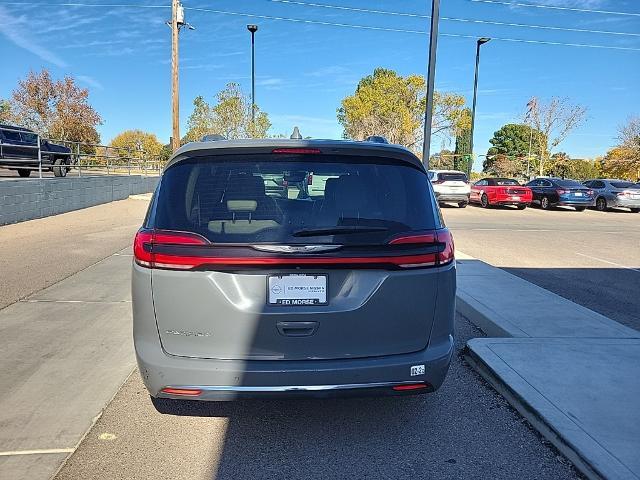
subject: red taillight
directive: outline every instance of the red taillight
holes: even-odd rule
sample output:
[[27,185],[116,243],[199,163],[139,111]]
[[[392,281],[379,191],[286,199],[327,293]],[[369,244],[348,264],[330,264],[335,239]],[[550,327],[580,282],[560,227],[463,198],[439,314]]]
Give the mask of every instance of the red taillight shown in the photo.
[[171,388],[165,388],[160,391],[166,394],[182,396],[199,396],[203,391],[199,389],[193,389]]
[[279,148],[272,150],[272,154],[319,154],[322,152],[318,149],[312,148]]
[[134,241],[134,257],[137,264],[149,268],[188,270],[209,265],[246,267],[324,265],[333,266],[346,265],[376,268],[380,266],[387,266],[405,268],[415,268],[444,265],[454,260],[454,246],[451,234],[446,228],[424,234],[403,236],[391,240],[390,245],[411,245],[440,244],[440,252],[397,255],[345,257],[335,256],[310,256],[302,255],[288,256],[250,257],[216,256],[211,254],[215,249],[205,249],[202,255],[189,256],[181,254],[179,249],[172,250],[168,253],[159,252],[157,246],[209,246],[210,242],[197,234],[159,230],[139,230]]
[[569,193],[569,190],[559,189],[556,190],[556,191],[558,195],[561,195]]
[[188,257],[160,254],[154,252],[154,246],[161,245],[205,245],[210,243],[205,238],[196,234],[184,232],[158,230],[154,231],[145,230],[139,230],[135,237],[133,249],[136,263],[142,266],[150,268],[165,266],[167,265],[176,268],[185,269],[192,268],[201,262]]
[[418,383],[414,384],[405,384],[393,386],[392,389],[396,391],[404,391],[417,390],[427,388],[427,384],[423,383]]
[[[454,258],[454,244],[451,232],[447,228],[424,234],[403,236],[395,238],[389,242],[390,245],[427,244],[444,244],[443,251],[431,255],[433,256],[433,265],[443,265],[451,262]],[[404,268],[408,268],[420,266],[427,266],[427,262],[417,262],[406,263],[398,265]],[[424,257],[427,255],[420,255],[416,257]]]
[[404,236],[400,237],[394,239],[389,242],[390,245],[407,244],[431,244],[436,242],[437,238],[436,232],[433,233],[417,235]]

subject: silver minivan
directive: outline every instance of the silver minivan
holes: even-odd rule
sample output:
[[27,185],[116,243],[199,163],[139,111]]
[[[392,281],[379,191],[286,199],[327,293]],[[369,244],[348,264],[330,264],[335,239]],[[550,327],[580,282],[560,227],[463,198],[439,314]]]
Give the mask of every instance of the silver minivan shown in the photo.
[[411,394],[435,391],[443,382],[452,355],[456,280],[453,239],[442,220],[427,173],[419,159],[403,147],[373,142],[271,139],[190,143],[179,149],[167,164],[143,224],[135,238],[132,286],[135,349],[140,373],[156,406],[156,399],[227,400],[234,398],[289,395]]

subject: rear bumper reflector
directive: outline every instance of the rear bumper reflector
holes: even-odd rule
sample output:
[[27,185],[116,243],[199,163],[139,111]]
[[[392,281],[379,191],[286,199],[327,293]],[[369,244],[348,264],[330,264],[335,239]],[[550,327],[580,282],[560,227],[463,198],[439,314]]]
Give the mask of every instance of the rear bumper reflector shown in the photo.
[[398,391],[404,391],[417,390],[427,388],[427,384],[423,383],[418,383],[416,384],[410,384],[396,385],[392,387],[393,390]]
[[202,391],[201,389],[196,389],[174,388],[165,388],[160,391],[165,394],[181,396],[186,396],[193,397],[201,395]]

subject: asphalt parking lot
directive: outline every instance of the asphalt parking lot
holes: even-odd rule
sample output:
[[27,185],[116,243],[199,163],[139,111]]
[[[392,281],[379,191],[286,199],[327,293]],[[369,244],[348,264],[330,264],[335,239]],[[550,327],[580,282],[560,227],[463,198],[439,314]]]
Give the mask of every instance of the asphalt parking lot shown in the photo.
[[401,398],[306,400],[275,400],[210,403],[187,402],[173,414],[159,414],[153,407],[136,370],[57,476],[57,480],[96,478],[120,479],[185,478],[204,480],[290,478],[328,479],[347,478],[425,478],[436,479],[469,478],[511,479],[515,478],[560,479],[579,478],[572,466],[533,431],[526,422],[461,359],[459,354],[467,339],[483,335],[465,319],[457,318],[457,352],[450,372],[442,388],[434,394]]
[[[245,401],[233,403],[187,403],[171,414],[161,414],[155,411],[135,370],[55,478],[179,478],[212,479],[235,478],[547,478],[552,479],[580,478],[570,463],[537,434],[528,424],[464,362],[459,353],[468,339],[484,335],[461,316],[457,322],[456,355],[444,386],[434,394],[407,398]],[[454,232],[458,249],[511,272],[625,323],[634,321],[638,307],[637,293],[640,258],[638,226],[640,215],[625,213],[490,210],[443,208],[448,224]],[[126,246],[145,212],[146,202],[130,200],[0,228],[0,240],[7,255],[2,260],[2,307],[81,270]],[[0,464],[0,479],[3,467],[15,464],[20,457],[5,456]],[[39,445],[46,448],[48,439],[38,438]],[[591,287],[590,294],[582,292],[582,284]],[[49,245],[50,253],[43,254],[42,244]],[[104,356],[98,347],[95,356]]]
[[589,211],[577,212],[572,209],[559,209],[548,211],[532,208],[521,211],[508,207],[485,209],[473,206],[463,209],[445,206],[442,210],[446,222],[453,232],[457,249],[465,253],[511,273],[626,325],[640,331],[640,215],[621,210],[606,212]]

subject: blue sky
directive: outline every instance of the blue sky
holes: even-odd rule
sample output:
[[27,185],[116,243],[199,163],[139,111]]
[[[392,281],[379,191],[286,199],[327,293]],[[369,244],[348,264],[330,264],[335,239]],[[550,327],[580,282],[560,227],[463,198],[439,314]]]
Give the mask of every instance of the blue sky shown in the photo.
[[[273,133],[289,133],[296,124],[303,134],[318,138],[340,138],[341,132],[335,113],[341,99],[353,92],[359,79],[379,66],[394,69],[403,74],[426,73],[428,19],[418,16],[385,15],[359,11],[333,9],[272,0],[183,0],[187,21],[197,29],[181,33],[181,113],[182,135],[195,96],[201,94],[210,100],[226,83],[234,80],[250,91],[250,37],[244,25],[257,22],[260,28],[256,36],[257,104],[271,115]],[[640,115],[640,5],[637,0],[519,0],[530,4],[635,13],[636,16],[510,6],[488,0],[442,0],[441,17],[618,32],[633,35],[575,32],[442,20],[439,31],[448,34],[610,46],[639,50],[619,50],[493,40],[482,48],[475,146],[476,153],[486,153],[492,133],[503,124],[520,120],[529,97],[565,96],[589,109],[588,120],[559,147],[575,157],[595,157],[615,144],[616,128],[631,115]],[[0,2],[0,56],[3,66],[0,78],[0,99],[9,97],[18,80],[30,71],[47,67],[55,77],[71,75],[90,90],[90,101],[102,116],[101,139],[106,142],[123,129],[138,128],[153,132],[165,143],[170,136],[170,30],[163,22],[170,17],[169,0],[72,0],[76,3],[110,6],[59,6],[66,0]],[[476,39],[443,35],[439,40],[436,89],[461,93],[471,103]],[[428,15],[428,0],[300,0],[300,2]],[[236,14],[247,14],[383,28],[379,30],[250,17]],[[445,139],[434,139],[432,152],[448,146]],[[201,11],[197,8],[233,12],[237,15]],[[133,8],[134,3],[162,8]]]

